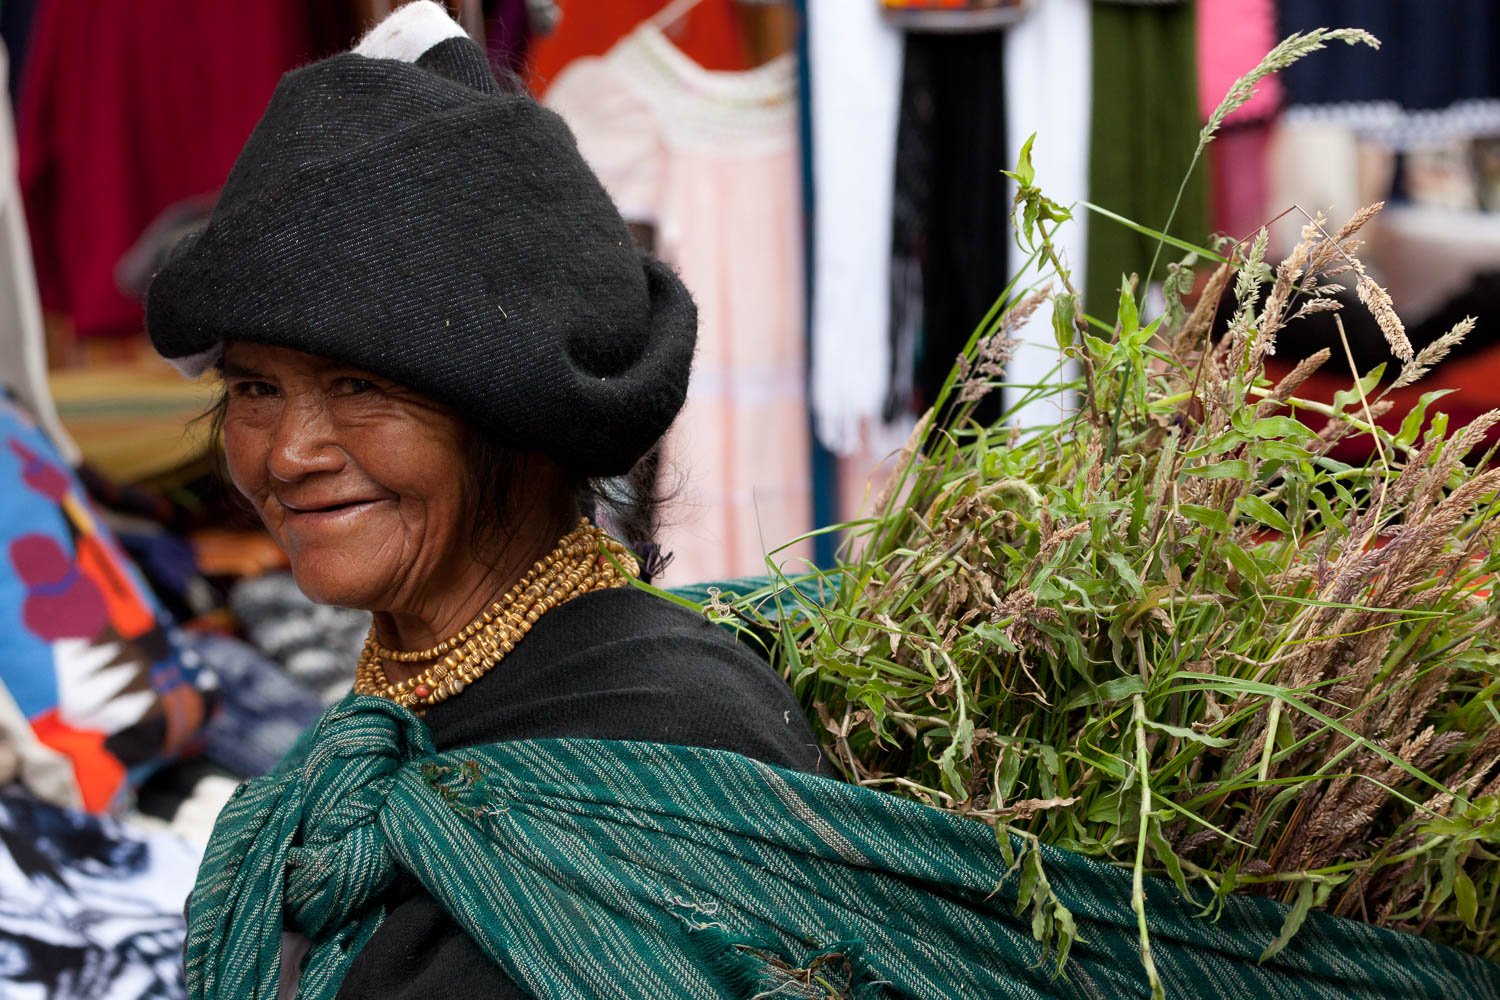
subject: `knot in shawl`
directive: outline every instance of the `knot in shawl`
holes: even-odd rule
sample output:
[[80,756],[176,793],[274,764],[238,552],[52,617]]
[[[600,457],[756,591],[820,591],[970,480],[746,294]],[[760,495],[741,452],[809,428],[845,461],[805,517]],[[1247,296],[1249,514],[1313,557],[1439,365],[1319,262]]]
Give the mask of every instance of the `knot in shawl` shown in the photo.
[[392,884],[397,872],[380,819],[400,767],[409,761],[434,753],[427,729],[414,716],[381,699],[362,699],[338,705],[321,719],[310,752],[298,770],[302,794],[300,843],[288,851],[285,905],[287,924],[315,941],[334,928],[353,919]]

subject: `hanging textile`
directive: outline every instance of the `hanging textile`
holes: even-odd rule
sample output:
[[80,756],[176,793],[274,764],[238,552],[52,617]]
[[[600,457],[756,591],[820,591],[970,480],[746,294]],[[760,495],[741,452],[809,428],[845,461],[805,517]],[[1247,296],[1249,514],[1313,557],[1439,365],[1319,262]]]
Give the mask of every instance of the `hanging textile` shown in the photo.
[[[544,93],[572,61],[586,57],[602,55],[632,30],[664,9],[669,0],[610,0],[609,4],[580,0],[558,0],[559,19],[553,33],[533,40],[528,57],[534,92]],[[704,70],[731,71],[747,69],[749,64],[732,0],[704,0],[665,29],[671,43]]]
[[[665,516],[661,547],[674,556],[663,577],[668,585],[765,572],[763,552],[811,528],[799,169],[796,137],[795,64],[789,55],[745,73],[710,72],[694,62],[647,21],[602,57],[576,61],[552,86],[545,98],[572,126],[582,151],[628,220],[652,225],[657,255],[677,268],[699,307],[699,342],[686,405],[665,442],[665,486],[682,485]],[[801,557],[809,550],[805,543],[778,555],[778,559]]]
[[[1229,117],[1205,153],[1209,176],[1212,229],[1237,238],[1248,239],[1276,212],[1269,208],[1268,175],[1272,122],[1281,104],[1281,78],[1272,76],[1258,83],[1254,97]],[[1197,25],[1199,120],[1205,123],[1237,79],[1254,67],[1277,42],[1275,8],[1272,0],[1197,0]]]
[[[1012,163],[1028,136],[1038,135],[1032,153],[1038,183],[1051,199],[1066,206],[1088,197],[1091,66],[1078,55],[1089,50],[1091,35],[1091,0],[1044,0],[1005,34],[1005,85],[1007,144]],[[1058,372],[1059,353],[1053,332],[1050,310],[1042,309],[1012,333],[1020,345],[1007,371],[1007,381],[1019,387],[1072,378],[1077,367],[1071,362]],[[1053,238],[1077,288],[1086,282],[1086,210],[1077,207],[1074,220],[1060,227]],[[1025,407],[1011,418],[1019,426],[1057,422],[1063,401],[1053,398]],[[1054,72],[1052,68],[1067,65],[1069,72]],[[1007,197],[1013,196],[1015,184],[1010,184]]]
[[[1002,170],[1011,166],[1006,146],[1003,32],[909,35],[905,47],[897,147],[892,268],[893,292],[891,325],[893,370],[896,374],[911,350],[911,331],[920,327],[921,335],[913,370],[916,410],[931,405],[960,352],[1007,283],[1008,197]],[[983,422],[998,418],[1001,394],[993,392],[975,412]],[[899,379],[892,382],[899,395]]]
[[[17,158],[10,99],[0,99],[0,387],[11,392],[34,418],[68,464],[76,465],[81,456],[78,446],[63,428],[48,386],[45,334],[17,177]],[[0,72],[8,62],[5,46],[0,44]]]
[[1281,35],[1320,26],[1355,26],[1367,29],[1383,42],[1378,52],[1363,46],[1336,45],[1289,68],[1283,73],[1290,118],[1352,127],[1393,147],[1411,147],[1474,134],[1500,132],[1500,12],[1490,0],[1379,0],[1283,0],[1279,5]]
[[[1200,118],[1206,121],[1239,77],[1252,70],[1277,43],[1275,6],[1272,0],[1198,0],[1196,29],[1197,47],[1198,104]],[[1226,120],[1232,124],[1266,120],[1275,114],[1281,102],[1281,79],[1274,75],[1261,81],[1249,101]]]
[[34,14],[39,0],[5,0],[0,6],[0,39],[9,53],[10,61],[5,77],[8,85],[10,101],[15,101],[20,88],[22,72]]
[[115,274],[117,263],[159,212],[184,198],[218,189],[282,74],[309,57],[307,16],[300,0],[261,0],[252,13],[242,4],[136,0],[132,3],[86,4],[47,0],[36,11],[18,115],[22,183],[42,300],[47,308],[68,315],[80,337],[130,335],[142,329],[141,305],[117,289]]
[[[1096,0],[1093,10],[1092,123],[1090,145],[1090,200],[1131,220],[1159,230],[1167,223],[1199,136],[1194,12],[1192,3],[1121,3]],[[1108,220],[1090,215],[1085,307],[1091,314],[1113,323],[1122,275],[1136,274],[1145,282],[1158,242]],[[1204,172],[1200,164],[1184,190],[1169,234],[1200,244],[1208,234]],[[1177,251],[1163,249],[1153,279],[1160,281]]]
[[886,332],[889,321],[890,229],[903,35],[882,21],[874,4],[841,5],[835,0],[813,0],[807,8],[814,196],[811,330],[813,415],[819,440],[834,453],[847,457],[860,449],[863,433],[880,424],[888,390],[890,353]]

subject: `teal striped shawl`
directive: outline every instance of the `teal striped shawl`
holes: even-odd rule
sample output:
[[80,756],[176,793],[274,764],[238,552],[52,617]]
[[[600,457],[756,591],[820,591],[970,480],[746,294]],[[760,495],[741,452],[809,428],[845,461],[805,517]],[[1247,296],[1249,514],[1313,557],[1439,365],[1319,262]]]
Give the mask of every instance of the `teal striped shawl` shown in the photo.
[[[1066,852],[1043,850],[1047,878],[1076,917],[1079,940],[1060,979],[1016,907],[1020,879],[1010,875],[991,828],[884,794],[781,769],[726,752],[652,744],[565,739],[511,742],[437,753],[421,719],[381,699],[351,695],[327,711],[288,767],[241,786],[219,819],[192,897],[186,958],[191,997],[270,998],[277,994],[282,929],[300,930],[313,942],[301,972],[300,996],[332,997],[354,956],[382,921],[382,895],[401,870],[412,874],[507,973],[534,996],[547,998],[860,997],[1133,997],[1150,995],[1140,968],[1128,873]],[[1196,916],[1171,885],[1147,887],[1155,956],[1169,997],[1407,998],[1500,997],[1500,968],[1409,936],[1314,914],[1287,949],[1263,965],[1256,960],[1281,925],[1284,908],[1260,899],[1233,898],[1216,921]]]

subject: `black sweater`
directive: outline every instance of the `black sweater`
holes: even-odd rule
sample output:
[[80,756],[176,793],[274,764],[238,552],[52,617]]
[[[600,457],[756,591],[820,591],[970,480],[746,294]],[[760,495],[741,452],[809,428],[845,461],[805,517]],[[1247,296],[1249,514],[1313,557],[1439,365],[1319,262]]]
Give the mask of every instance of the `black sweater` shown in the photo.
[[[791,769],[827,773],[814,736],[788,688],[765,661],[720,628],[687,611],[638,590],[625,588],[581,596],[545,614],[504,662],[457,697],[431,708],[425,717],[438,750],[524,738],[569,737],[643,741],[723,749]],[[338,995],[343,1000],[358,998],[476,997],[519,998],[525,996],[429,895],[408,879],[395,888],[392,912],[353,962]]]

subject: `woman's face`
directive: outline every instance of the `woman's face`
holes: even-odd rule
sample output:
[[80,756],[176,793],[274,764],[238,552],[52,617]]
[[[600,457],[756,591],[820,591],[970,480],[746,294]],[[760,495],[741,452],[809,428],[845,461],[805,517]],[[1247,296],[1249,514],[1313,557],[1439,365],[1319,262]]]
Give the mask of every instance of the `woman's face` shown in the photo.
[[297,584],[313,601],[370,610],[417,613],[440,596],[431,593],[435,580],[448,587],[485,572],[469,546],[473,511],[464,458],[464,426],[448,408],[394,382],[328,359],[285,348],[238,342],[225,346],[224,375],[228,399],[225,420],[225,445],[231,477],[288,555]]

